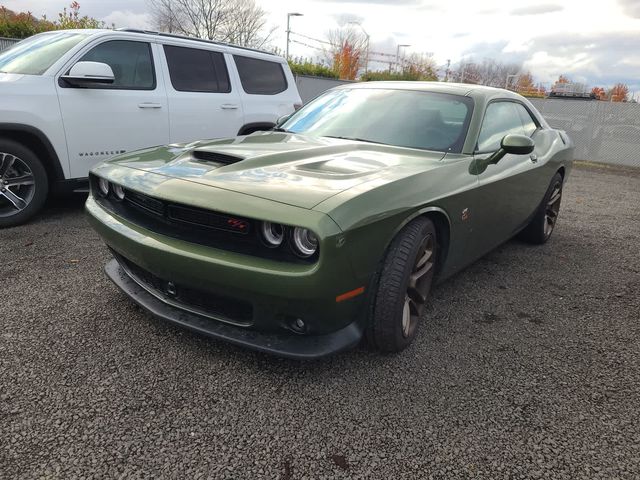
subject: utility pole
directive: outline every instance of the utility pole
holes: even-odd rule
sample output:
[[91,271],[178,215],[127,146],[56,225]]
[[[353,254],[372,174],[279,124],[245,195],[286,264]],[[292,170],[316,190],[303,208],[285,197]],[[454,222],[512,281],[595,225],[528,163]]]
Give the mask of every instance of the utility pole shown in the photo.
[[409,47],[412,45],[408,44],[400,44],[397,46],[395,63],[396,65],[396,70],[399,70],[399,59],[400,49],[402,48]]
[[445,77],[444,82],[448,82],[449,81],[450,67],[451,60],[449,59],[447,59],[447,61],[445,73]]
[[303,16],[303,14],[299,13],[291,12],[293,13],[287,13],[287,20],[286,41],[286,59],[289,60],[289,54],[290,34],[291,30],[290,29],[290,20],[291,16]]
[[370,36],[366,31],[360,22],[355,21],[347,22],[349,24],[354,24],[359,26],[366,37],[366,46],[365,67],[364,65],[365,74],[368,73],[369,56],[370,44]]

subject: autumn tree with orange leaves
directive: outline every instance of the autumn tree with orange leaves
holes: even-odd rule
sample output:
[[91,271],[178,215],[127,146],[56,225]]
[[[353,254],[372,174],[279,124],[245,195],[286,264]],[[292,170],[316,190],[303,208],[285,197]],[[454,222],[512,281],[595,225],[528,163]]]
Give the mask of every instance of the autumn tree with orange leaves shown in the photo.
[[618,83],[609,91],[609,95],[612,102],[624,102],[628,101],[629,90],[628,86],[622,83]]
[[595,99],[600,100],[606,100],[607,98],[607,94],[603,87],[593,87],[591,91],[591,93],[594,97]]
[[328,60],[332,63],[333,69],[338,75],[340,79],[353,80],[358,76],[359,69],[364,66],[364,62],[367,56],[367,39],[362,33],[349,25],[342,28],[330,31],[328,35],[328,39],[331,46],[326,53]]

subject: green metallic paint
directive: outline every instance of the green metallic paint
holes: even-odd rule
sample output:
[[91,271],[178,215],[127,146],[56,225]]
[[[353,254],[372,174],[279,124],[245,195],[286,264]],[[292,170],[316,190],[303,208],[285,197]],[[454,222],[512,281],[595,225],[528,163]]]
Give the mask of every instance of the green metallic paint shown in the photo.
[[[450,276],[522,229],[535,212],[554,174],[564,168],[566,178],[571,166],[572,144],[566,144],[557,130],[552,130],[529,102],[517,95],[503,90],[463,85],[409,83],[363,84],[341,88],[416,88],[472,96],[474,109],[462,154],[451,154],[360,142],[274,132],[259,132],[249,136],[148,149],[120,156],[93,169],[94,174],[151,196],[221,212],[311,229],[319,237],[320,255],[317,263],[309,265],[291,264],[227,252],[166,237],[140,228],[106,210],[89,197],[87,209],[91,223],[108,245],[126,257],[159,276],[254,302],[257,312],[255,329],[285,328],[281,315],[298,315],[308,321],[310,334],[331,332],[362,318],[372,279],[390,242],[402,227],[421,214],[435,216],[440,227],[447,230],[448,245],[441,250],[448,253],[439,267],[440,280]],[[489,154],[474,153],[486,105],[497,99],[517,101],[529,108],[541,127],[533,135],[535,157],[508,154],[479,172],[474,165]],[[227,165],[193,159],[194,149],[238,157],[240,161]],[[336,304],[336,296],[365,285],[365,294]]]

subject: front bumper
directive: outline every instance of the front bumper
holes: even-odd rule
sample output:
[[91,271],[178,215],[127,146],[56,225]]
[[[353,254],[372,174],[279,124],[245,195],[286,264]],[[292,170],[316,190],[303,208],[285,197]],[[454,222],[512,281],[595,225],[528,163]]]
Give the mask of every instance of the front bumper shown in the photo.
[[[345,250],[333,240],[325,245],[325,255],[314,265],[294,265],[220,250],[161,235],[131,223],[99,205],[93,198],[88,198],[86,208],[91,225],[114,252],[120,264],[110,262],[106,270],[112,280],[135,301],[155,315],[208,335],[251,348],[293,358],[317,358],[354,346],[362,337],[366,294],[341,302],[336,301],[339,295],[363,285],[354,275]],[[211,313],[205,307],[212,304],[209,296],[227,301],[231,308]],[[177,304],[170,299],[181,298],[181,291],[201,303],[192,309],[189,302]],[[250,304],[250,316],[234,317],[235,312],[247,310],[234,308],[239,304]],[[291,325],[297,318],[305,321],[304,333],[296,332]],[[170,283],[178,289],[178,295],[171,298],[164,295]],[[148,281],[142,282],[137,272],[148,274],[154,289],[148,288]]]
[[359,343],[362,337],[362,331],[355,322],[339,330],[329,334],[314,336],[268,333],[261,333],[254,330],[244,329],[211,320],[175,307],[161,301],[133,280],[114,258],[106,265],[105,270],[110,279],[124,292],[139,305],[154,315],[165,320],[178,324],[189,329],[233,344],[263,352],[289,358],[303,360],[314,359],[330,355],[353,347]]

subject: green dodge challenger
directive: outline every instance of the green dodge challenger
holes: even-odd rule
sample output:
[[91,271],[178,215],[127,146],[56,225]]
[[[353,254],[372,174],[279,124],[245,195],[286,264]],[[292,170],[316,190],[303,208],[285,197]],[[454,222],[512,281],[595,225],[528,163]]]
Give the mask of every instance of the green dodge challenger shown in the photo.
[[558,216],[563,186],[572,165],[573,144],[565,133],[551,128],[528,100],[512,92],[480,86],[447,83],[385,82],[353,84],[328,91],[282,122],[275,130],[227,139],[177,144],[124,154],[94,168],[90,174],[91,192],[86,207],[91,223],[115,256],[106,267],[107,274],[130,298],[158,317],[236,344],[292,358],[317,358],[354,346],[364,338],[378,351],[400,351],[413,341],[433,282],[446,278],[515,235],[540,245],[550,238]]

